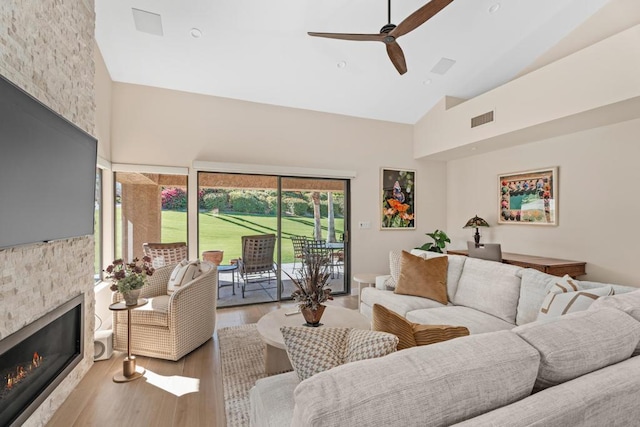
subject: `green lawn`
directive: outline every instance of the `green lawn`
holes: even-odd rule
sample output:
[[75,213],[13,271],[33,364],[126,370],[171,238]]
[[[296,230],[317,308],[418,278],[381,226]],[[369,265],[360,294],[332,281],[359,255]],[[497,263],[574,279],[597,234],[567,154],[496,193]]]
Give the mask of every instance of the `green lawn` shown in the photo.
[[[206,250],[224,250],[224,256],[223,263],[227,264],[230,260],[241,256],[241,236],[246,235],[277,233],[277,220],[276,216],[241,214],[223,214],[199,213],[199,254]],[[293,263],[293,247],[288,237],[295,235],[313,236],[313,218],[288,216],[282,218],[282,232],[283,240],[282,263]],[[187,212],[167,211],[162,211],[162,242],[187,241],[186,229],[187,219]],[[335,218],[336,237],[339,239],[344,229],[344,218]],[[322,218],[323,238],[326,238],[327,218]],[[119,236],[120,222],[116,220],[116,236]],[[116,218],[119,218],[119,207],[116,211]]]
[[[275,216],[236,214],[223,214],[215,215],[208,213],[199,213],[200,247],[199,253],[205,250],[220,249],[225,251],[224,259],[226,264],[231,259],[241,257],[241,236],[248,235],[277,233],[277,220]],[[282,217],[282,247],[282,263],[292,263],[294,259],[293,254],[293,246],[288,238],[293,235],[313,236],[313,218],[303,217]],[[337,239],[343,232],[344,219],[337,217],[334,221]],[[323,238],[326,238],[327,220],[322,218]],[[166,219],[165,214],[170,212],[163,212],[163,221]],[[165,235],[163,229],[163,240]]]

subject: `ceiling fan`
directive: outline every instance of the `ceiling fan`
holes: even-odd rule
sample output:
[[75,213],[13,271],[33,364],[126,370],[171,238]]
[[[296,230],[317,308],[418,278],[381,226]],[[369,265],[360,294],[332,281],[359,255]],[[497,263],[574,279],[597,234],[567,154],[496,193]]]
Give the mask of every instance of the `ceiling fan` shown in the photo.
[[451,3],[454,0],[432,0],[414,12],[405,19],[397,26],[391,23],[391,0],[388,0],[388,23],[382,27],[379,34],[359,34],[329,33],[307,32],[311,36],[337,39],[357,41],[379,41],[385,43],[388,55],[391,61],[397,70],[401,75],[407,72],[407,68],[404,54],[396,39],[416,29]]

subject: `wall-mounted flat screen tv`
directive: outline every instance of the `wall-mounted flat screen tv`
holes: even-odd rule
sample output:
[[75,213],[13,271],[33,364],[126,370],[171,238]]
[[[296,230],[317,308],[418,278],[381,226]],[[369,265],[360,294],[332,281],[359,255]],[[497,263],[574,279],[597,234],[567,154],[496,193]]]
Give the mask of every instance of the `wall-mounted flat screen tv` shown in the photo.
[[97,140],[0,76],[0,248],[67,238],[92,234],[94,225]]

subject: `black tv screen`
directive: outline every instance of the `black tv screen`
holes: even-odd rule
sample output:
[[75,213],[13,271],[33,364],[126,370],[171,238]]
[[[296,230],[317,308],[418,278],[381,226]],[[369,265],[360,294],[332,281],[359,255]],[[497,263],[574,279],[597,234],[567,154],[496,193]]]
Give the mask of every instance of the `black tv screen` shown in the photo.
[[30,243],[48,241],[92,234],[94,225],[97,140],[42,104],[0,76],[0,249]]

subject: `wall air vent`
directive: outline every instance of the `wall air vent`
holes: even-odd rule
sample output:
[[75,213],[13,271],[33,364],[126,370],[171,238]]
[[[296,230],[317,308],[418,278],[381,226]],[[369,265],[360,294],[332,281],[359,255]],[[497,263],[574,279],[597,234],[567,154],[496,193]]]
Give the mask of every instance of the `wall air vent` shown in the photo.
[[471,128],[477,127],[494,121],[494,111],[490,111],[488,112],[472,118],[471,121]]

